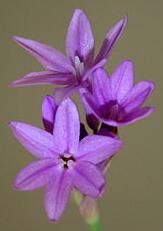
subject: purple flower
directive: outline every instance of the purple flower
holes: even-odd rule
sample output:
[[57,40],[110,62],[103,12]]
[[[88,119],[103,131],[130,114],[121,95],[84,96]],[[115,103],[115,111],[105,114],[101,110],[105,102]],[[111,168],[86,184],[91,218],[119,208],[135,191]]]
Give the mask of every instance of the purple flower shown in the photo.
[[117,41],[121,35],[127,23],[127,18],[126,16],[114,25],[108,33],[107,33],[100,50],[97,56],[94,59],[94,39],[90,23],[84,12],[79,9],[76,9],[69,25],[66,40],[66,50],[67,56],[61,53],[57,50],[41,43],[27,39],[18,37],[14,37],[14,40],[22,47],[35,57],[42,65],[45,69],[45,71],[37,72],[33,72],[26,75],[22,78],[13,82],[12,85],[13,87],[22,86],[44,84],[55,84],[64,85],[66,88],[58,89],[57,94],[61,99],[82,87],[86,89],[89,85],[89,76],[96,68],[104,66],[107,60],[113,46]]
[[[74,103],[69,99],[67,99],[61,103],[57,110],[55,115],[54,130],[53,134],[42,129],[20,122],[11,122],[10,126],[12,129],[15,136],[22,145],[32,154],[36,157],[40,158],[40,160],[35,161],[21,171],[17,176],[14,185],[16,189],[24,191],[33,190],[44,186],[46,190],[45,197],[45,207],[50,220],[55,221],[59,219],[63,212],[69,199],[70,193],[74,188],[78,189],[82,194],[97,198],[102,194],[105,182],[102,174],[96,165],[101,162],[114,155],[122,146],[122,141],[109,137],[97,135],[90,135],[86,137],[79,142],[79,133],[80,127],[78,111]],[[46,104],[47,112],[51,110],[51,102],[50,104]],[[49,120],[50,122],[52,117],[51,116]]]
[[55,101],[54,97],[47,95],[49,96],[45,96],[42,103],[42,120],[44,127],[46,131],[52,133],[53,135],[53,130],[54,126],[55,116],[58,106]]
[[119,126],[129,124],[148,116],[153,112],[153,107],[141,107],[145,101],[151,94],[154,88],[154,83],[151,81],[142,81],[137,84],[133,87],[134,75],[134,69],[132,61],[125,61],[119,65],[110,78],[106,72],[101,68],[95,71],[93,75],[92,86],[92,95],[88,94],[85,94],[85,99],[89,106],[98,118],[104,123],[113,126]]

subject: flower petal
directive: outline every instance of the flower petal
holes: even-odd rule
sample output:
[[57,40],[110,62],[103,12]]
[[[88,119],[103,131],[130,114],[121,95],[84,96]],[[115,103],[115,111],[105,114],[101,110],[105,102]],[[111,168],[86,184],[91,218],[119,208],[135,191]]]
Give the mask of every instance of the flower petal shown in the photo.
[[44,129],[37,128],[31,125],[25,123],[13,121],[14,122],[11,122],[9,126],[10,126],[13,132],[13,133],[19,142],[32,154],[37,157],[42,158],[55,158],[56,154],[54,149],[53,136],[49,133],[43,130]]
[[99,62],[100,60],[104,58],[107,59],[110,54],[111,51],[113,46],[115,45],[118,40],[121,36],[127,24],[127,16],[126,16],[119,21],[110,29],[108,33],[107,33],[100,50],[95,60],[95,63]]
[[67,86],[62,88],[55,88],[54,92],[55,100],[56,98],[56,103],[59,104],[64,100],[69,97],[76,91],[81,87],[79,86],[73,85],[69,85],[71,86]]
[[111,86],[110,79],[107,73],[104,69],[100,68],[93,73],[92,85],[93,91],[93,96],[95,100],[99,106],[102,105],[106,105],[104,104],[109,103],[110,100],[112,100],[111,90]]
[[35,190],[33,189],[39,188],[47,184],[54,173],[57,163],[52,159],[44,159],[46,160],[42,160],[33,162],[25,168],[21,170],[17,176],[15,181],[14,183],[14,187],[19,190],[26,191]]
[[102,174],[95,165],[89,162],[81,161],[73,168],[73,169],[69,171],[72,177],[72,182],[74,186],[75,187],[82,193],[88,196],[94,197],[96,198],[100,196],[104,186],[105,180],[104,182],[104,178]]
[[111,83],[112,95],[114,99],[117,99],[118,103],[121,103],[125,98],[133,86],[134,72],[134,67],[132,62],[130,61],[124,61],[119,65],[113,73],[111,79]]
[[141,82],[135,85],[128,95],[127,98],[122,105],[122,106],[125,110],[125,113],[128,113],[135,110],[141,106],[150,95],[154,89],[154,83],[151,81],[141,81]]
[[47,131],[51,133],[53,133],[54,120],[57,108],[57,106],[55,102],[55,99],[51,96],[45,96],[45,97],[42,104],[42,118],[45,129]]
[[80,59],[85,62],[91,57],[92,57],[94,48],[94,40],[92,32],[90,23],[84,12],[79,9],[76,9],[70,22],[68,29],[66,42],[67,54],[70,58],[73,63],[74,63],[75,56],[79,56]]
[[15,36],[13,38],[15,42],[26,50],[41,63],[44,68],[48,70],[52,70],[64,73],[71,72],[72,70],[72,68],[66,57],[56,49],[49,46],[36,41],[31,40]]
[[97,131],[100,123],[99,119],[95,116],[93,111],[87,102],[86,97],[85,99],[85,94],[89,94],[87,90],[85,89],[80,89],[79,91],[81,102],[83,105],[86,115],[86,120],[88,125],[93,131]]
[[117,153],[122,147],[122,141],[116,138],[109,137],[105,136],[97,135],[89,135],[80,141],[78,150],[77,154],[78,160],[83,161],[88,161],[92,163],[97,164],[109,158]]
[[72,190],[72,185],[71,180],[64,169],[58,168],[56,172],[55,171],[55,176],[52,178],[50,182],[47,186],[45,198],[45,208],[47,212],[48,216],[51,221],[57,221],[60,217],[64,211],[69,199],[71,190]]
[[90,111],[91,111],[99,118],[101,118],[102,114],[101,115],[99,108],[100,110],[100,104],[99,106],[96,100],[95,102],[95,99],[92,95],[88,93],[84,93],[83,96],[84,99],[85,97],[85,102],[90,109]]
[[135,122],[138,120],[142,119],[149,116],[152,112],[153,114],[154,109],[151,107],[142,107],[144,108],[139,108],[135,111],[132,113],[128,115],[126,115],[126,116],[123,120],[123,121],[118,123],[119,126],[127,125]]
[[12,82],[11,85],[11,87],[20,87],[24,86],[39,85],[46,85],[51,84],[66,85],[71,84],[75,82],[74,78],[71,74],[67,73],[59,73],[51,71],[44,71],[40,72],[33,72],[26,75],[24,77]]
[[79,117],[77,109],[75,105],[70,99],[67,99],[63,101],[58,108],[56,114],[54,128],[54,144],[59,153],[68,153],[75,154],[77,150],[79,141],[80,128]]

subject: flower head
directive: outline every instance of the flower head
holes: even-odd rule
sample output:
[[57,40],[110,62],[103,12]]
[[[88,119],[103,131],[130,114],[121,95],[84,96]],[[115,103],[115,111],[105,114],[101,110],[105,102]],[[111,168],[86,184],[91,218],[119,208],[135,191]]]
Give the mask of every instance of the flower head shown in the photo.
[[99,119],[104,123],[115,127],[132,123],[149,115],[153,112],[153,107],[142,107],[143,104],[153,91],[154,87],[154,83],[151,81],[142,81],[137,84],[133,87],[134,75],[134,69],[132,61],[125,61],[119,65],[110,78],[106,72],[100,68],[94,72],[93,76],[92,85],[92,95],[87,93],[84,97],[87,103],[92,110]]
[[94,39],[90,23],[87,17],[82,10],[76,9],[70,22],[68,29],[66,40],[66,50],[67,56],[61,53],[57,50],[39,42],[14,36],[14,39],[17,43],[35,57],[42,65],[45,69],[45,71],[39,72],[33,72],[26,75],[22,78],[13,82],[12,87],[43,84],[57,84],[67,86],[57,91],[58,98],[63,98],[66,96],[71,94],[74,90],[78,90],[80,88],[87,88],[89,85],[89,78],[92,72],[99,67],[104,66],[110,54],[111,50],[113,46],[117,41],[121,35],[127,23],[127,18],[126,16],[114,25],[108,33],[107,33],[100,50],[97,56],[94,58]]
[[[78,112],[76,106],[70,99],[67,99],[59,105],[55,115],[54,127],[53,132],[48,132],[42,129],[20,122],[11,122],[10,126],[15,136],[18,140],[31,154],[41,159],[33,162],[21,171],[17,176],[14,185],[16,189],[24,191],[33,190],[44,186],[46,190],[45,197],[45,206],[49,219],[54,221],[59,219],[63,212],[67,204],[71,191],[75,188],[79,190],[82,194],[97,198],[102,194],[105,182],[103,175],[97,166],[100,163],[114,155],[121,147],[122,143],[120,140],[109,137],[97,135],[91,135],[87,136],[79,142],[79,135],[80,125]],[[51,121],[52,117],[50,116],[47,120]],[[46,114],[43,118],[47,118]],[[47,106],[45,102],[44,106]]]

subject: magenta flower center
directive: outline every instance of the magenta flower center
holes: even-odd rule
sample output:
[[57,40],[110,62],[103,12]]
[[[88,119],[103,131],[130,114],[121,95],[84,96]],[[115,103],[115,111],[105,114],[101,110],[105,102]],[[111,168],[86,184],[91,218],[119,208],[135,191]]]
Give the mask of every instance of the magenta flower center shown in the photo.
[[108,119],[113,120],[120,121],[122,118],[122,109],[116,100],[113,100],[108,103],[102,106],[101,107],[100,109],[104,117]]
[[73,163],[74,165],[75,159],[72,154],[63,154],[62,156],[61,154],[60,161],[61,159],[61,164],[63,168],[68,169],[68,168],[72,167]]

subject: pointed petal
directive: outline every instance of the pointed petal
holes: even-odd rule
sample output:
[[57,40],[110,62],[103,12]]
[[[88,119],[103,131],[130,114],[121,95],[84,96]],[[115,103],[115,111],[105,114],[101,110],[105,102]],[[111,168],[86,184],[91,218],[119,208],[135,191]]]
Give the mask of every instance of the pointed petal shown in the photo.
[[42,104],[42,118],[45,129],[48,132],[53,133],[54,120],[57,108],[57,106],[55,100],[52,96],[45,96]]
[[95,165],[89,162],[81,161],[70,171],[70,173],[72,177],[72,182],[74,186],[75,187],[82,193],[88,196],[94,197],[96,198],[100,196],[104,186],[105,180],[104,182],[104,178],[102,174]]
[[88,125],[93,131],[97,131],[100,123],[99,119],[95,116],[93,110],[92,110],[87,102],[87,100],[85,98],[85,93],[86,95],[88,93],[89,95],[88,91],[81,89],[79,90],[81,102],[83,105],[86,115],[86,120]]
[[66,85],[74,83],[74,78],[71,74],[67,73],[59,73],[51,71],[43,71],[41,72],[32,72],[24,76],[24,77],[17,80],[11,83],[11,87],[20,87],[24,86],[39,85],[47,85],[51,84]]
[[20,171],[16,178],[15,182],[14,183],[14,187],[19,190],[26,191],[34,190],[34,189],[42,187],[47,184],[54,173],[57,163],[52,159],[44,159],[46,160],[42,160],[33,162],[29,165]]
[[71,181],[69,177],[64,169],[58,168],[56,172],[55,171],[55,176],[52,178],[50,182],[47,186],[45,198],[45,208],[49,218],[49,220],[53,221],[57,221],[60,218],[64,211],[69,199],[71,190],[72,190],[72,185]]
[[125,110],[125,113],[131,112],[131,111],[135,110],[140,107],[151,94],[155,87],[153,82],[151,81],[141,81],[141,82],[135,85],[128,95],[127,98],[122,105],[122,106]]
[[82,78],[83,81],[89,79],[91,80],[92,74],[96,69],[101,68],[106,64],[107,60],[106,59],[102,59],[101,61],[96,64],[92,66],[93,67],[89,69]]
[[110,79],[107,73],[104,69],[100,68],[93,73],[92,87],[93,89],[93,96],[98,105],[106,105],[104,104],[109,103],[110,100],[112,100],[111,90],[111,86]]
[[57,88],[54,90],[54,94],[56,101],[56,102],[58,105],[64,100],[69,97],[71,97],[72,94],[80,88],[80,86],[72,85],[70,86],[69,86],[61,88]]
[[69,99],[67,99],[63,101],[58,108],[56,114],[54,128],[54,144],[59,153],[70,153],[75,154],[77,150],[79,141],[80,129],[79,115],[75,104]]
[[52,70],[64,73],[71,72],[72,68],[67,59],[64,55],[54,48],[36,41],[31,40],[15,36],[14,35],[13,39],[15,42],[29,52],[32,56],[36,58],[38,62],[40,62],[44,68],[48,70]]
[[89,135],[80,141],[78,150],[77,154],[78,160],[83,161],[88,161],[92,163],[97,164],[105,160],[106,160],[117,153],[122,147],[122,141],[118,139],[110,137],[98,135]]
[[144,108],[139,108],[134,112],[128,115],[126,115],[126,116],[123,120],[122,122],[119,122],[119,126],[127,125],[135,122],[138,120],[142,119],[149,116],[149,115],[153,113],[154,109],[151,107],[142,107]]
[[100,50],[96,58],[95,63],[99,62],[100,60],[104,58],[107,59],[110,54],[111,51],[113,47],[119,39],[121,36],[127,24],[127,16],[126,16],[119,21],[110,29],[108,33],[107,33]]
[[84,99],[85,97],[85,102],[86,102],[88,106],[91,110],[97,117],[97,118],[101,118],[102,116],[101,112],[100,111],[100,106],[98,102],[94,100],[96,99],[91,95],[92,94],[86,93],[84,94],[83,95]]
[[53,136],[49,133],[43,130],[44,129],[37,128],[31,125],[25,123],[13,121],[9,125],[12,130],[14,135],[21,144],[32,154],[37,157],[42,158],[55,158],[57,154],[55,153],[53,141]]
[[118,99],[117,100],[120,104],[125,98],[133,86],[134,74],[134,66],[132,62],[130,61],[124,61],[119,65],[113,73],[111,79],[111,84],[112,94],[114,99]]
[[67,54],[70,58],[73,63],[74,61],[75,56],[79,56],[79,58],[86,62],[87,59],[91,56],[93,55],[94,45],[94,40],[92,31],[90,23],[87,17],[84,13],[84,12],[79,9],[76,9],[70,22],[68,29],[66,43],[67,50]]

